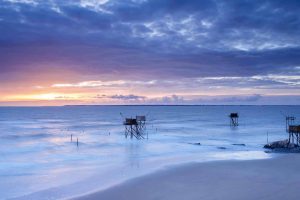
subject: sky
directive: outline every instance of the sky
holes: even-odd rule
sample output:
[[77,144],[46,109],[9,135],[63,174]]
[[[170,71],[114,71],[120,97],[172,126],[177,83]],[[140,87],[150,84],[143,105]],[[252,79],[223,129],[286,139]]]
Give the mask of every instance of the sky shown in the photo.
[[22,106],[120,104],[190,104],[230,105],[251,104],[285,104],[289,105],[300,104],[300,0],[120,0],[0,0],[0,106]]

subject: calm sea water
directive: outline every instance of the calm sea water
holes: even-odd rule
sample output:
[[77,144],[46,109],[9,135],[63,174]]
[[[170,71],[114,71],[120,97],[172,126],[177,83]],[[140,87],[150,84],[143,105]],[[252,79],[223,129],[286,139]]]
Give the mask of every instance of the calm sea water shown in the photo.
[[[66,107],[0,107],[0,199],[60,199],[84,194],[96,190],[108,187],[130,178],[154,171],[171,165],[189,162],[202,162],[218,160],[245,159],[257,159],[268,158],[273,155],[264,152],[263,146],[267,141],[267,132],[269,141],[284,139],[288,136],[285,132],[285,115],[293,115],[300,119],[300,106],[68,106]],[[147,124],[148,140],[125,139],[124,134],[124,129],[120,112],[125,116],[147,115]],[[228,115],[232,112],[238,112],[240,116],[240,126],[235,128],[230,127]],[[79,147],[75,144],[78,137]],[[235,144],[244,144],[247,146],[233,145]],[[192,145],[198,142],[202,145]],[[73,135],[73,142],[71,142],[71,135]]]

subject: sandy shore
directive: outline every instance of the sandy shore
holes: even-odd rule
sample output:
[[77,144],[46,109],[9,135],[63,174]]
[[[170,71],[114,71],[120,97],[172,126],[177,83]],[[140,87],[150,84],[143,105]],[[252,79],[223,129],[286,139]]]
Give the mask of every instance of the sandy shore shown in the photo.
[[299,199],[300,195],[300,154],[285,154],[273,159],[245,161],[222,161],[206,163],[198,163],[180,166],[161,171],[131,180],[110,188],[106,190],[76,198],[76,200],[130,200],[200,200],[216,200],[220,199],[235,200],[277,200],[289,199],[287,200]]

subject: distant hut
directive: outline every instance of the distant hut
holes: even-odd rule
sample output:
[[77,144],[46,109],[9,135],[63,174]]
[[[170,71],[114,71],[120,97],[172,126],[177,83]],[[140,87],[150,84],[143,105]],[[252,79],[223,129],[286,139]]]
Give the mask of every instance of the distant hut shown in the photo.
[[125,118],[125,120],[123,123],[123,124],[125,127],[125,136],[126,138],[130,136],[130,138],[132,138],[134,137],[138,139],[143,139],[145,138],[144,135],[146,128],[146,117],[144,116],[136,116],[136,118]]
[[298,145],[300,144],[300,125],[289,125],[288,131],[289,135],[289,145],[290,143]]
[[238,113],[232,113],[229,115],[230,119],[230,126],[238,126],[239,124],[239,120],[238,122],[239,117]]

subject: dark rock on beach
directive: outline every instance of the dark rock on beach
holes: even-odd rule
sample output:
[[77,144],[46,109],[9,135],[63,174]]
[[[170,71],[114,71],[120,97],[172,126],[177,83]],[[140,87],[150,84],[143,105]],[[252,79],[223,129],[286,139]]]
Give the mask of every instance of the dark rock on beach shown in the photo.
[[293,149],[299,147],[299,146],[293,143],[289,143],[289,141],[287,140],[281,140],[283,141],[278,141],[270,143],[265,145],[264,148],[269,149]]

